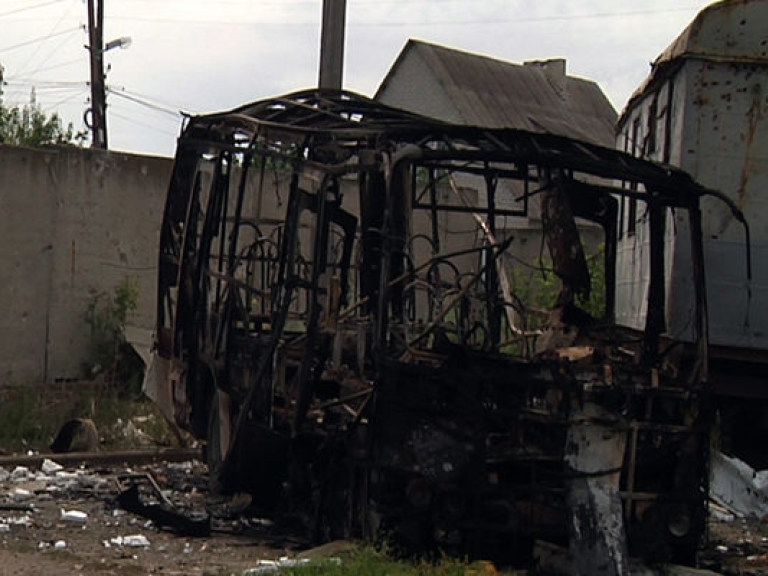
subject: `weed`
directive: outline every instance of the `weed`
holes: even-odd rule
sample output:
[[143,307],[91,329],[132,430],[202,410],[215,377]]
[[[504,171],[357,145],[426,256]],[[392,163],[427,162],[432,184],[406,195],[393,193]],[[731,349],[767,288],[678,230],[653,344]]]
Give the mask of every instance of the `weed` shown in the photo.
[[93,290],[85,314],[85,320],[91,330],[91,359],[89,369],[89,375],[103,374],[107,383],[118,389],[128,392],[138,393],[143,375],[143,364],[125,338],[125,328],[128,317],[137,309],[139,292],[135,282],[126,279],[115,287],[112,294]]
[[2,451],[13,452],[32,450],[45,452],[63,423],[74,418],[91,418],[99,431],[101,449],[129,449],[148,445],[172,445],[173,436],[157,407],[148,399],[127,397],[121,391],[105,386],[103,382],[82,382],[59,385],[29,386],[3,390],[0,405],[0,447]]
[[330,558],[314,560],[307,564],[289,568],[281,568],[278,573],[285,576],[441,576],[487,576],[499,574],[492,564],[485,562],[469,562],[464,560],[444,557],[435,562],[423,561],[396,560],[387,554],[372,547],[364,547],[334,559]]

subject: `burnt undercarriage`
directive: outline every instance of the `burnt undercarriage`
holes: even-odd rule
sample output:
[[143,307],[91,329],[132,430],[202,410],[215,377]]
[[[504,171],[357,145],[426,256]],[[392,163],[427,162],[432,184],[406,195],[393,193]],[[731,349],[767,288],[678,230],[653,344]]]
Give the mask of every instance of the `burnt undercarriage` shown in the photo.
[[[484,130],[430,121],[345,92],[305,92],[249,105],[227,113],[191,118],[180,139],[161,237],[157,347],[150,391],[182,427],[205,440],[214,483],[220,492],[250,491],[255,506],[265,513],[299,516],[316,539],[384,537],[410,551],[446,551],[530,566],[534,543],[541,540],[568,547],[574,573],[624,574],[631,556],[650,561],[693,562],[704,531],[710,415],[706,377],[706,315],[698,201],[705,192],[681,172],[566,138],[508,130]],[[613,322],[617,207],[620,195],[644,204],[648,220],[648,315],[644,331],[620,327]],[[686,213],[689,222],[697,308],[693,343],[665,340],[663,215],[670,209]],[[513,281],[515,232],[504,219],[527,217],[532,202],[541,202],[541,222],[560,290],[549,311],[541,312],[522,300]],[[596,290],[578,234],[584,222],[604,232],[604,288],[602,314],[587,313],[578,298]]]

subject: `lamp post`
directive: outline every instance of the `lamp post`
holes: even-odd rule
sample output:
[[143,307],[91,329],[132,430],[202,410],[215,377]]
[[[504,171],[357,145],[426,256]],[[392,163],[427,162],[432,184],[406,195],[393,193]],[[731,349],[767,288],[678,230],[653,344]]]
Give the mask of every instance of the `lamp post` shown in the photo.
[[116,47],[127,48],[131,43],[131,39],[127,37],[122,37],[111,41],[104,45],[103,40],[104,0],[88,0],[88,20],[89,42],[88,48],[90,59],[91,98],[90,124],[86,118],[86,123],[91,130],[92,136],[91,148],[107,149],[108,145],[106,115],[106,94],[103,56],[104,52]]

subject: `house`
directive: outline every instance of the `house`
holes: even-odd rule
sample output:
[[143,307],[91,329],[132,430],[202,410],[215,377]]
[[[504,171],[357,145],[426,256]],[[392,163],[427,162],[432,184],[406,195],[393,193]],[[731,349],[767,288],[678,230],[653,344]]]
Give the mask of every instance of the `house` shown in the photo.
[[[610,148],[614,148],[616,112],[598,85],[592,81],[567,75],[565,59],[526,62],[522,65],[418,40],[411,39],[407,42],[379,87],[374,98],[382,103],[448,122],[485,128],[507,128],[564,136]],[[498,186],[518,186],[514,205],[499,207],[509,211],[494,223],[500,237],[514,230],[515,258],[535,267],[546,251],[543,244],[538,196],[520,188],[520,184],[499,182]],[[603,241],[601,232],[596,226],[581,222],[580,231],[587,254],[594,254]],[[484,184],[465,181],[458,183],[464,191],[483,190]],[[456,223],[452,227],[462,231],[473,230],[474,222]]]
[[567,75],[565,59],[526,62],[522,65],[412,39],[407,42],[373,97],[383,103],[445,121],[488,128],[511,128],[535,132],[556,134],[612,148],[615,140],[614,126],[618,115],[596,82]]

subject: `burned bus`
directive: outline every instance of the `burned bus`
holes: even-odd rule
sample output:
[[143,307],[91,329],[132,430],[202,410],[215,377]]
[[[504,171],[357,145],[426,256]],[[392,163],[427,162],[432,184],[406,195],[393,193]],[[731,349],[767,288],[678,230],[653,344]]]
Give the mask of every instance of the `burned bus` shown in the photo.
[[[346,91],[306,91],[257,102],[226,112],[188,118],[180,137],[161,231],[157,328],[146,390],[179,426],[205,442],[212,486],[221,493],[249,492],[260,514],[293,515],[315,539],[386,537],[412,551],[438,550],[526,563],[537,541],[567,547],[580,573],[622,573],[629,559],[692,561],[705,529],[710,408],[707,383],[707,320],[699,200],[710,193],[681,171],[593,145],[549,134],[458,126],[407,113]],[[641,331],[615,323],[617,212],[620,198],[632,198],[647,212],[650,225],[646,324]],[[662,224],[669,210],[687,218],[696,305],[693,342],[674,342],[665,334],[665,259]],[[505,216],[526,214],[532,202],[540,203],[542,231],[559,289],[548,310],[533,309],[515,290],[515,233],[498,225]],[[603,281],[595,282],[580,243],[579,221],[600,227],[604,236]],[[583,309],[579,298],[600,289],[603,305],[599,314]]]

